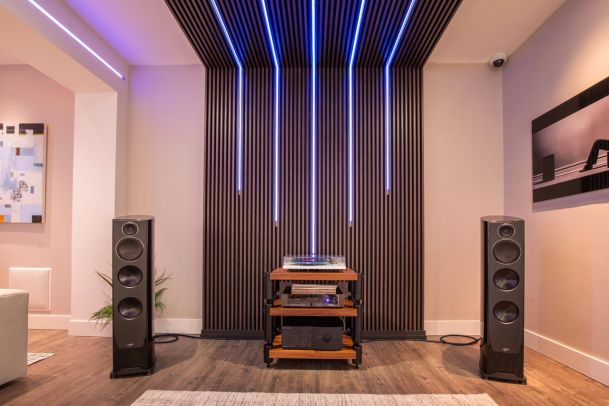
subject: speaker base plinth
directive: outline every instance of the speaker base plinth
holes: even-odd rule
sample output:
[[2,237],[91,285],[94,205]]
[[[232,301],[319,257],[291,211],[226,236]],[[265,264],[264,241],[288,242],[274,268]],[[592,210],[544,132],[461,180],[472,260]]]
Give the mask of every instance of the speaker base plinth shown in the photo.
[[498,372],[489,374],[485,373],[481,368],[479,372],[482,379],[498,381],[510,383],[526,385],[527,384],[527,380],[525,376],[521,377],[513,374],[503,373]]
[[125,377],[141,376],[145,375],[148,376],[152,375],[156,369],[156,365],[154,365],[149,369],[145,369],[137,367],[131,368],[125,368],[118,371],[114,371],[114,370],[110,372],[110,379],[127,378]]

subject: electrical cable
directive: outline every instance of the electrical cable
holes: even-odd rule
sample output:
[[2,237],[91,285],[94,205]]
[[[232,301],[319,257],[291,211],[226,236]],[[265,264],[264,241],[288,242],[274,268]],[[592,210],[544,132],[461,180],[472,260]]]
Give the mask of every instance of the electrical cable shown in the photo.
[[[162,333],[158,334],[155,334],[154,339],[155,344],[166,344],[176,342],[178,341],[180,337],[188,338],[193,339],[203,339],[203,337],[194,335],[175,333]],[[157,338],[163,338],[161,337],[166,337],[170,339],[161,340],[161,341],[157,340]]]
[[[444,344],[456,346],[467,346],[476,344],[480,341],[480,337],[477,338],[473,336],[468,335],[454,334],[442,335],[439,340],[432,340],[426,339],[425,341],[427,342]],[[447,341],[446,338],[451,337],[465,338],[471,341],[461,342]]]

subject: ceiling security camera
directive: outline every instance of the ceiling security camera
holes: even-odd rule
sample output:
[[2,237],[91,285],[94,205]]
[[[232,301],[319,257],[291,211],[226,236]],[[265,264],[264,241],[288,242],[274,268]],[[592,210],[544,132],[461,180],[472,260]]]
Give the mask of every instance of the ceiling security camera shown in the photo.
[[489,63],[492,67],[497,69],[502,67],[507,61],[508,59],[505,53],[499,53],[494,55],[493,56],[490,60]]

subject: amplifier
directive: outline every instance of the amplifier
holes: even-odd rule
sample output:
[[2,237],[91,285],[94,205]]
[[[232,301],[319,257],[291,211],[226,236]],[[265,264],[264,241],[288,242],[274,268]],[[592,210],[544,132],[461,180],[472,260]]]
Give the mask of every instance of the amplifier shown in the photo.
[[344,307],[344,295],[340,287],[336,287],[336,293],[318,294],[293,294],[290,286],[286,286],[281,295],[281,305],[284,307],[333,307],[340,308]]
[[338,317],[286,317],[283,319],[281,347],[287,349],[302,349],[325,350],[342,350],[342,339],[344,328],[343,321]]

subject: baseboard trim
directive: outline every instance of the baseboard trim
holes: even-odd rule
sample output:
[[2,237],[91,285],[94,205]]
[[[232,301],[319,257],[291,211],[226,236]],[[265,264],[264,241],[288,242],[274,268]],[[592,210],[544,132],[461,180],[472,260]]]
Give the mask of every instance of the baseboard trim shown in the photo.
[[255,330],[251,331],[247,330],[242,331],[238,330],[201,330],[199,335],[203,338],[208,339],[215,339],[238,340],[260,340],[264,339],[264,330]]
[[28,316],[28,329],[40,329],[63,330],[68,330],[68,324],[71,318],[71,315],[40,314],[35,313],[29,313]]
[[[154,321],[155,333],[169,333],[192,334],[197,335],[201,332],[202,319],[184,319],[162,318],[156,318]],[[92,320],[84,320],[72,319],[67,323],[68,334],[76,336],[87,336],[112,337],[112,325],[104,326]]]
[[424,323],[426,332],[428,336],[439,336],[451,334],[473,335],[476,336],[480,335],[480,320],[426,320]]
[[425,330],[410,330],[406,331],[363,331],[362,334],[363,338],[367,340],[416,340],[421,341],[426,340],[427,336]]
[[525,329],[525,345],[538,352],[603,384],[609,386],[609,362],[552,339],[536,332]]
[[202,319],[185,319],[163,318],[155,318],[155,333],[175,333],[184,334],[199,335],[201,331],[202,327]]
[[68,322],[68,335],[75,336],[85,336],[108,337],[112,337],[112,329],[111,325],[104,326],[104,325],[99,323],[92,320],[85,319],[85,320],[73,319]]

